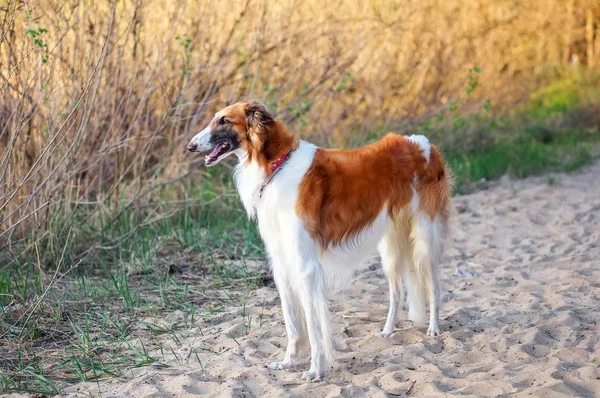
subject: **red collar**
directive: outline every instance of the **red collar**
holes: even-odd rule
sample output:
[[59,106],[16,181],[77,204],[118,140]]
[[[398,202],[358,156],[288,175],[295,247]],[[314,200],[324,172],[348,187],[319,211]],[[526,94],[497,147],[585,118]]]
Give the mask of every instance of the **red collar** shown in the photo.
[[285,162],[289,155],[291,151],[290,149],[289,151],[285,153],[276,159],[275,161],[271,162],[269,166],[270,170],[269,170],[271,175],[274,174],[277,169]]
[[292,151],[293,150],[289,150],[289,151],[279,157],[274,161],[269,164],[270,174],[262,184],[261,184],[259,192],[259,197],[262,197],[262,193],[265,187],[272,181],[276,174],[280,169],[281,166],[285,163],[289,156]]

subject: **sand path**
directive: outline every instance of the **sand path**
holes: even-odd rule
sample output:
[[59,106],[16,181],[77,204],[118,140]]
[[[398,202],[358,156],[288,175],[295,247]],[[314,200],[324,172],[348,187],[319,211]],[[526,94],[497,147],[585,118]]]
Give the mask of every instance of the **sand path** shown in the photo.
[[[264,365],[283,356],[286,340],[278,297],[273,287],[263,287],[248,297],[245,312],[253,315],[253,325],[248,334],[241,308],[232,308],[216,325],[200,320],[194,328],[180,332],[181,346],[165,340],[162,348],[170,368],[146,367],[130,371],[120,379],[69,387],[64,393],[110,396],[181,396],[201,394],[222,397],[287,396],[320,397],[448,396],[453,395],[490,396],[600,396],[600,182],[600,162],[575,174],[555,176],[553,185],[547,177],[513,181],[503,180],[490,189],[454,199],[459,210],[452,244],[442,268],[443,305],[441,315],[442,336],[425,337],[425,327],[414,327],[404,319],[397,320],[395,334],[387,340],[374,336],[382,328],[387,308],[387,285],[379,266],[372,266],[353,283],[346,296],[334,298],[330,303],[339,347],[338,366],[324,383],[304,383],[299,378],[304,365],[297,372],[268,370]],[[179,359],[166,353],[172,347]]]

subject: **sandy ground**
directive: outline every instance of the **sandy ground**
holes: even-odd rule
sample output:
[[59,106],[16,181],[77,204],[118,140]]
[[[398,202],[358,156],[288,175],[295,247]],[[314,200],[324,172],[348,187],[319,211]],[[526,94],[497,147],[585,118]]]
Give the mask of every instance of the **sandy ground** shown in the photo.
[[[374,336],[383,327],[388,301],[387,285],[379,266],[373,265],[358,277],[346,294],[330,301],[339,350],[337,367],[323,383],[306,383],[299,380],[305,365],[294,371],[270,371],[264,365],[283,356],[286,340],[278,297],[274,287],[262,287],[248,298],[245,310],[253,315],[252,327],[247,335],[241,308],[237,307],[222,315],[217,325],[198,320],[195,328],[180,334],[181,347],[172,341],[162,342],[168,368],[150,366],[129,371],[120,379],[69,387],[64,393],[74,396],[89,394],[96,396],[189,396],[198,394],[222,397],[287,396],[320,397],[448,396],[453,395],[490,396],[600,396],[600,192],[600,163],[575,174],[513,181],[503,180],[487,190],[454,199],[458,210],[453,241],[442,269],[443,308],[441,314],[442,336],[425,337],[425,327],[415,327],[401,315],[394,335],[387,340]],[[166,353],[171,347],[179,358]]]

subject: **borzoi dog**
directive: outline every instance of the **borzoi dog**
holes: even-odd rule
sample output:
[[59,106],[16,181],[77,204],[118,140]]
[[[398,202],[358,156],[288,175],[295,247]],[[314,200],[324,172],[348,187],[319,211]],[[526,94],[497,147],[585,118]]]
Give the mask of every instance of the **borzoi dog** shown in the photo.
[[238,192],[249,217],[257,220],[259,231],[266,248],[281,300],[288,340],[287,348],[283,360],[270,363],[269,369],[287,369],[295,366],[304,350],[310,346],[310,369],[302,374],[302,380],[321,380],[334,361],[334,350],[328,312],[326,291],[330,281],[335,282],[346,278],[362,266],[379,250],[390,289],[390,306],[385,325],[379,336],[386,338],[393,333],[395,320],[406,290],[409,320],[423,324],[426,320],[426,303],[430,302],[428,335],[439,335],[438,317],[440,302],[438,267],[447,235],[451,208],[449,171],[437,149],[422,135],[404,136],[390,134],[373,144],[355,150],[323,149],[297,138],[258,101],[229,105],[217,113],[208,126],[194,137],[187,147],[189,151],[206,153],[205,166],[213,166],[233,154],[239,159],[234,176]]

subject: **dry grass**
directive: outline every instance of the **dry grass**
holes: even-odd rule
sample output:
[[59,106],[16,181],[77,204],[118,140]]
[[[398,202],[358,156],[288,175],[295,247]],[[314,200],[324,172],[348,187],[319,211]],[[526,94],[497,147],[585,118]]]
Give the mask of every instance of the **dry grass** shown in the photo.
[[[400,1],[321,2],[310,0],[282,2],[248,1],[161,2],[144,0],[120,2],[43,1],[34,4],[7,0],[2,4],[0,50],[2,105],[0,109],[0,169],[2,238],[21,236],[32,227],[43,228],[50,212],[81,206],[148,201],[156,186],[181,180],[191,169],[192,159],[184,153],[184,145],[200,124],[225,103],[248,97],[262,97],[298,131],[321,142],[344,143],[350,132],[446,109],[469,93],[465,108],[490,100],[496,109],[511,107],[534,87],[557,76],[568,62],[587,64],[600,63],[600,10],[593,0],[553,0],[549,2],[477,1],[436,1],[423,4]],[[480,69],[477,92],[468,93],[470,70],[475,67]]]

